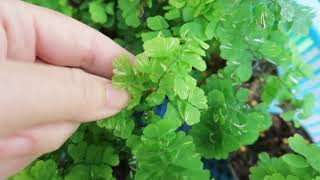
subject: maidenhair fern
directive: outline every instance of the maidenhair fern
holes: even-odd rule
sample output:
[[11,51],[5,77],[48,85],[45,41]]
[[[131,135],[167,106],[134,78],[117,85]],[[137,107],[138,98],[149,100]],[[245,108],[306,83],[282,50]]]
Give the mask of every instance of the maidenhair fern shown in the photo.
[[[83,124],[73,136],[57,151],[43,156],[15,176],[9,179],[16,180],[61,180],[116,179],[119,173],[130,179],[144,180],[181,179],[203,180],[212,178],[207,170],[203,170],[202,157],[210,159],[223,159],[241,146],[254,143],[262,130],[268,129],[271,123],[268,107],[276,99],[284,109],[283,118],[290,120],[303,119],[310,115],[313,99],[312,95],[308,95],[303,99],[297,99],[292,89],[297,84],[297,80],[309,76],[308,67],[297,58],[294,47],[290,43],[289,33],[306,34],[311,22],[312,10],[291,0],[134,0],[59,0],[55,1],[35,0],[26,0],[33,3],[54,9],[77,19],[109,35],[118,43],[136,55],[135,63],[131,62],[128,57],[122,56],[113,61],[114,75],[112,80],[114,87],[127,90],[131,96],[131,100],[127,108],[113,117],[93,123]],[[251,179],[309,179],[319,179],[319,161],[316,147],[304,144],[300,137],[296,136],[289,141],[291,147],[296,153],[276,159],[261,155],[261,162],[251,170]],[[248,105],[250,90],[243,87],[243,83],[251,80],[254,72],[253,62],[266,61],[282,69],[282,74],[258,74],[263,84],[260,103],[254,106]],[[226,64],[212,71],[216,63],[211,56],[219,57]],[[166,108],[165,114],[155,113],[155,108],[161,106]],[[188,126],[191,131],[181,132],[180,126]],[[124,163],[127,168],[120,170]]]

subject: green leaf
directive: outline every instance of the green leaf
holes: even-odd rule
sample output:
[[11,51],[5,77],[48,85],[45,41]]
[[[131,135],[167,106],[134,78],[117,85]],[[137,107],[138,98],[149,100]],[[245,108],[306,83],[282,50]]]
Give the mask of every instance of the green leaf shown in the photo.
[[172,37],[171,31],[167,29],[162,29],[164,30],[157,31],[147,32],[143,32],[141,35],[143,41],[145,42],[153,39],[161,35],[161,36],[166,37]]
[[265,79],[266,83],[263,88],[262,97],[263,102],[268,103],[266,104],[271,104],[273,100],[277,97],[277,93],[274,93],[280,90],[278,89],[281,89],[281,83],[279,79],[277,77],[273,76],[269,76],[266,80]]
[[277,62],[278,60],[279,62],[281,55],[282,57],[283,49],[280,45],[275,42],[271,41],[265,41],[262,45],[260,51],[263,55],[265,57]]
[[305,168],[309,167],[309,165],[307,161],[302,156],[291,154],[287,154],[281,157],[284,161],[285,162],[290,166],[297,168]]
[[163,119],[170,121],[176,120],[177,121],[176,124],[177,129],[180,125],[181,127],[182,122],[184,122],[184,118],[183,120],[181,115],[180,115],[178,110],[175,105],[173,105],[170,101],[167,106],[166,112],[164,117]]
[[166,179],[209,179],[209,172],[204,170],[200,155],[196,153],[194,145],[190,136],[185,136],[184,133],[176,133],[175,120],[166,119],[147,126],[144,130],[144,134],[141,138],[141,143],[134,147],[133,152],[134,158],[138,161],[135,177],[136,180],[151,179],[157,180]]
[[225,44],[221,44],[220,48],[221,52],[221,57],[230,61],[239,62],[245,62],[250,61],[254,58],[253,57],[250,51],[248,51],[248,46],[245,42],[240,40],[236,40],[236,41],[224,43]]
[[211,39],[216,36],[216,31],[218,22],[216,21],[210,21],[212,22],[208,23],[207,28],[206,26],[205,34],[208,39]]
[[315,145],[311,144],[306,144],[306,143],[303,137],[297,134],[290,138],[289,139],[289,145],[292,150],[297,153],[300,154],[305,157],[309,164],[319,173],[320,173],[320,148]]
[[[71,157],[74,163],[76,164],[87,163],[93,165],[99,165],[104,162],[104,165],[117,166],[119,163],[119,156],[118,154],[112,145],[107,145],[103,144],[97,145],[93,144],[89,144],[89,145],[85,142],[81,142],[77,144],[70,144],[68,147],[68,153]],[[85,167],[80,167],[83,168]]]
[[302,105],[303,114],[301,114],[300,113],[299,118],[304,119],[305,119],[311,116],[313,113],[315,101],[315,98],[313,94],[308,94],[304,96],[303,101],[303,107]]
[[108,17],[106,13],[106,11],[105,6],[107,5],[99,1],[94,1],[89,4],[89,10],[91,17],[93,21],[93,22],[102,24],[106,23],[108,19],[107,19]]
[[107,13],[107,14],[112,15],[116,14],[115,13],[114,6],[115,8],[115,3],[113,2],[111,2],[107,4],[105,9]]
[[307,35],[312,24],[312,20],[315,15],[313,10],[309,7],[298,5],[296,5],[295,10],[295,14],[291,28],[291,31],[302,34],[303,35]]
[[176,38],[169,38],[159,37],[145,42],[143,46],[147,55],[153,57],[168,57],[172,55],[172,53],[176,51],[180,46],[180,40]]
[[101,157],[103,156],[104,148],[104,147],[97,145],[93,144],[89,144],[87,148],[85,157],[85,161],[89,163],[98,163],[102,161]]
[[130,0],[130,3],[128,3],[128,0],[120,0],[118,1],[119,7],[122,11],[122,17],[124,18],[125,22],[128,26],[134,27],[138,27],[141,24],[139,16],[140,16],[140,12],[139,8],[140,0]]
[[276,173],[269,176],[267,176],[263,179],[266,180],[287,180],[283,175]]
[[147,20],[147,26],[152,30],[156,31],[164,29],[166,29],[170,26],[169,25],[165,19],[161,16],[156,16],[152,17],[149,17]]
[[207,101],[206,97],[203,90],[197,87],[195,87],[195,88],[191,90],[189,95],[188,102],[194,106],[199,109],[204,109],[208,108]]
[[90,167],[91,172],[92,176],[96,179],[111,180],[115,180],[115,178],[113,176],[113,171],[111,167],[106,165],[94,165]]
[[199,122],[200,120],[200,113],[199,109],[198,109],[192,105],[188,103],[184,102],[178,102],[178,107],[179,111],[185,122],[189,125],[193,125]]
[[119,156],[116,151],[112,146],[106,146],[103,153],[103,162],[111,166],[117,166],[119,164],[120,160],[119,161]]
[[169,4],[174,7],[178,9],[182,8],[186,3],[186,1],[184,0],[169,0]]
[[165,14],[165,18],[168,20],[173,20],[179,18],[181,15],[179,10],[178,9],[174,9],[172,10],[171,10],[166,13]]
[[186,100],[188,97],[190,89],[186,83],[185,80],[178,76],[176,76],[174,85],[174,89],[175,93],[183,100]]
[[146,100],[150,106],[154,106],[159,105],[162,103],[165,98],[165,96],[166,96],[164,92],[159,91],[155,91],[157,92],[154,92],[148,96]]
[[61,176],[59,172],[58,167],[55,161],[51,159],[47,159],[49,160],[37,160],[28,167],[21,171],[16,174],[15,176],[8,178],[8,180],[44,180],[42,179],[49,180],[62,180]]
[[132,117],[130,112],[126,110],[123,110],[118,114],[110,118],[100,121],[97,123],[99,127],[101,127],[113,132],[114,135],[121,138],[126,139],[131,136],[133,130],[135,126],[134,121]]
[[203,24],[202,23],[198,21],[194,21],[194,22],[187,23],[182,26],[180,30],[180,34],[185,35],[183,34],[192,35],[202,40],[207,40],[207,38],[205,34],[205,28]]
[[226,106],[226,100],[223,92],[219,91],[220,90],[213,89],[213,90],[209,92],[207,96],[208,96],[208,101],[209,107],[218,108],[222,106]]
[[90,179],[90,169],[88,168],[91,168],[87,165],[79,164],[81,165],[77,165],[71,169],[69,173],[65,176],[65,180],[86,180]]
[[244,61],[246,62],[241,62],[241,64],[239,64],[237,69],[236,70],[237,77],[239,78],[240,82],[244,82],[249,80],[252,76],[253,72],[252,67],[252,62],[250,61]]
[[281,7],[281,13],[282,19],[283,17],[286,21],[291,22],[292,22],[295,15],[295,9],[294,4],[284,0],[280,0],[279,2]]
[[113,67],[115,75],[114,77],[113,75],[112,83],[115,87],[123,89],[128,88],[135,76],[135,74],[130,61],[128,57],[126,56],[121,56],[114,60],[113,63]]
[[56,162],[52,161],[54,160],[49,160],[45,161],[39,160],[41,161],[37,161],[35,165],[31,167],[30,172],[31,173],[34,180],[44,180],[42,179],[51,180],[58,180],[62,179],[58,176],[58,168]]
[[86,142],[81,142],[77,144],[70,144],[68,147],[68,153],[71,157],[75,163],[83,161],[85,159],[87,147],[88,146]]
[[[289,138],[289,145],[292,150],[296,152],[296,154],[286,154],[278,158],[269,158],[268,154],[263,152],[264,156],[260,156],[260,160],[256,166],[250,169],[250,179],[254,180],[267,179],[277,179],[279,175],[283,176],[285,180],[293,180],[310,179],[314,179],[320,173],[316,171],[316,168],[319,163],[316,152],[318,149],[318,153],[320,148],[314,145],[310,145],[306,144],[303,138],[299,135],[295,135],[294,137]],[[277,174],[277,176],[274,175]]]
[[[255,109],[246,106],[237,99],[236,94],[238,87],[234,85],[229,79],[220,79],[215,75],[208,78],[206,83],[203,87],[207,95],[209,108],[201,114],[201,121],[190,129],[190,134],[193,138],[198,152],[204,157],[209,159],[213,158],[218,159],[223,159],[228,157],[229,153],[238,149],[243,145],[251,144],[258,139],[260,132],[268,128],[271,124],[269,116],[263,113],[268,108],[264,109],[262,107]],[[242,98],[247,97],[247,92],[245,92]]]
[[205,62],[200,55],[192,53],[187,53],[189,52],[182,54],[181,58],[183,62],[184,62],[192,66],[198,70],[201,71],[205,71],[207,67]]
[[85,134],[86,127],[83,125],[81,125],[77,130],[71,137],[70,140],[74,143],[81,143],[79,142],[83,141]]
[[248,100],[249,94],[250,94],[249,90],[244,88],[240,88],[237,92],[236,96],[239,101],[243,103],[247,102]]
[[282,118],[286,121],[288,121],[293,120],[296,113],[295,111],[287,111],[281,114],[281,118]]
[[140,101],[144,88],[145,88],[141,80],[136,75],[135,69],[133,67],[128,57],[126,56],[120,56],[120,57],[113,61],[114,74],[115,74],[112,78],[112,83],[115,88],[121,89],[125,89],[128,91],[131,96],[131,100],[128,105],[128,109],[131,109],[140,103]]

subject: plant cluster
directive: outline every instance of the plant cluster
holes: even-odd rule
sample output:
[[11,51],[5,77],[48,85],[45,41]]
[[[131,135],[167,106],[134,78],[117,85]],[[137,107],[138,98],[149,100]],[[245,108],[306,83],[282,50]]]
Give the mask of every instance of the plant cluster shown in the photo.
[[255,180],[262,180],[260,179],[269,180],[302,180],[306,179],[311,180],[320,180],[320,148],[315,145],[311,144],[307,144],[303,138],[299,134],[289,138],[289,144],[290,148],[294,151],[294,153],[286,154],[278,158],[270,158],[265,152],[259,155],[260,160],[257,166],[251,168],[250,170],[251,172],[250,179]]
[[[39,0],[26,0],[35,4],[51,8],[73,17],[103,32],[136,55],[136,64],[132,65],[127,57],[123,56],[113,61],[114,71],[113,83],[115,87],[127,90],[132,98],[128,107],[116,116],[95,123],[83,124],[71,138],[57,151],[43,156],[11,179],[16,180],[34,179],[39,180],[89,180],[115,179],[125,175],[127,179],[145,180],[150,179],[211,179],[209,171],[203,169],[202,158],[211,159],[226,159],[229,154],[242,146],[254,143],[260,132],[269,128],[271,124],[271,116],[268,112],[269,105],[276,100],[281,105],[285,105],[283,116],[290,120],[304,119],[310,115],[313,98],[309,95],[302,99],[297,99],[295,94],[298,90],[292,91],[300,78],[310,76],[308,67],[298,59],[287,32],[303,34],[307,32],[311,22],[312,12],[309,8],[299,5],[292,0],[127,0],[59,0],[55,1]],[[265,73],[258,76],[264,84],[260,102],[254,106],[249,105],[250,90],[243,87],[243,83],[251,80],[255,69],[253,62],[267,61],[281,68],[282,73],[278,75]],[[213,74],[208,74],[207,65],[214,63],[211,58],[214,54],[225,61],[226,65]],[[165,108],[165,112],[159,113],[158,108]],[[297,159],[302,162],[300,155]],[[310,172],[313,166],[309,167]]]

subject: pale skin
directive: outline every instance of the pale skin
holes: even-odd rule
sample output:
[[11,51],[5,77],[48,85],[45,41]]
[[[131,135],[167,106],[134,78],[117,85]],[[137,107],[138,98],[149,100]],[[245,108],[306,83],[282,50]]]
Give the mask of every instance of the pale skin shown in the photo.
[[0,0],[0,111],[0,179],[10,176],[25,167],[38,157],[46,153],[54,151],[62,145],[72,134],[82,122],[87,122],[113,116],[127,105],[130,96],[124,91],[116,90],[112,88],[110,80],[112,76],[112,62],[117,56],[125,54],[133,56],[101,33],[73,19],[47,9],[35,6],[16,0]]

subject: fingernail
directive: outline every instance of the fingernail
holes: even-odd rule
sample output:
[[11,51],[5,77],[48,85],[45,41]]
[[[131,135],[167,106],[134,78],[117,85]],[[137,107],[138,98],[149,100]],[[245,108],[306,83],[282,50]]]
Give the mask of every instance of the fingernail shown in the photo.
[[17,137],[10,137],[6,139],[1,139],[0,142],[0,159],[14,157],[28,154],[29,153],[32,151],[33,144],[31,140],[28,138],[20,136],[15,136]]
[[109,84],[107,90],[107,104],[108,108],[113,108],[111,109],[119,110],[119,111],[125,107],[126,107],[130,99],[128,94],[127,91],[122,90],[114,89],[111,84]]

